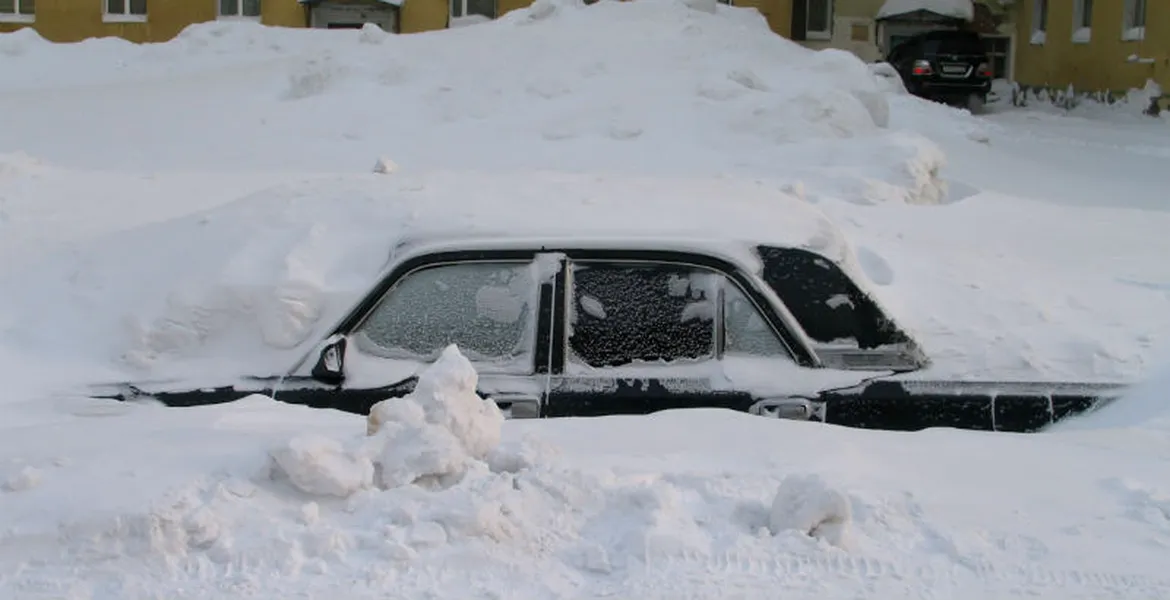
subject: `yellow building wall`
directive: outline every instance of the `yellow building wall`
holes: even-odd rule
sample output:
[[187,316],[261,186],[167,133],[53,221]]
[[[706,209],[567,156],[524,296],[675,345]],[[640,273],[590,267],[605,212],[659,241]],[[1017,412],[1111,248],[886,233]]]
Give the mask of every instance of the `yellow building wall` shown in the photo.
[[785,37],[791,37],[792,0],[732,0],[734,6],[750,8],[755,8],[764,16],[770,28],[776,33]]
[[[217,19],[217,0],[148,0],[146,22],[120,23],[103,22],[104,0],[37,0],[35,20],[31,25],[8,23],[0,23],[0,32],[15,30],[30,25],[43,37],[54,42],[74,42],[93,37],[117,36],[133,42],[161,42],[174,38],[178,33],[191,24]],[[262,22],[266,24],[304,27],[307,23],[303,6],[296,0],[261,0]]]
[[[34,24],[0,23],[0,32],[6,32],[30,26],[47,39],[54,42],[74,42],[93,37],[117,36],[133,42],[162,42],[173,38],[188,25],[217,19],[217,0],[148,0],[148,14],[145,22],[121,23],[103,23],[103,0],[37,0],[36,16]],[[449,21],[449,0],[408,0],[402,5],[399,22],[401,33],[414,33],[446,29]],[[308,27],[308,14],[305,6],[297,0],[261,0],[261,22],[267,25],[291,27]],[[782,36],[791,37],[792,0],[733,0],[736,6],[756,8],[764,16],[772,30]],[[497,9],[499,15],[529,6],[533,0],[498,0]]]
[[532,0],[497,0],[497,13],[499,17],[515,10],[526,8],[532,4]]
[[[1122,36],[1124,0],[1096,0],[1093,7],[1091,39],[1089,43],[1072,43],[1073,1],[1050,1],[1045,43],[1031,45],[1034,17],[1034,1],[1022,0],[1017,27],[1016,80],[1025,85],[1062,88],[1071,84],[1077,90],[1085,92],[1106,91],[1123,92],[1129,89],[1142,87],[1148,79],[1153,79],[1170,92],[1170,2],[1154,0],[1147,3],[1145,39],[1138,41],[1123,41]],[[1126,61],[1131,54],[1152,62],[1138,63]]]

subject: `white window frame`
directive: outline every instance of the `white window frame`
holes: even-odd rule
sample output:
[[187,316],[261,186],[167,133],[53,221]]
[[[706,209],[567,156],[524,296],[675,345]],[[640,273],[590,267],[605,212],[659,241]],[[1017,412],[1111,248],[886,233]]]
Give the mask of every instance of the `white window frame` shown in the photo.
[[[809,40],[818,40],[827,41],[832,39],[832,35],[834,11],[834,0],[806,0],[805,1],[806,10],[805,15],[805,38]],[[810,17],[812,14],[814,2],[821,2],[823,1],[826,13],[825,18],[827,29],[823,31],[814,31],[809,27]]]
[[103,13],[103,22],[108,23],[146,23],[149,10],[149,0],[143,0],[145,3],[145,12],[142,14],[136,14],[131,12],[131,0],[123,0],[123,12],[119,13],[114,13],[109,11],[110,5],[110,0],[101,0]]
[[1122,41],[1139,41],[1145,38],[1146,21],[1148,16],[1148,0],[1125,0],[1123,19]]
[[1048,0],[1033,0],[1031,20],[1031,32],[1030,43],[1034,45],[1041,45],[1045,44],[1046,40],[1048,13]]
[[34,14],[21,14],[21,5],[28,0],[14,0],[13,12],[9,13],[8,12],[0,13],[0,23],[35,23],[35,0],[34,1]]
[[221,12],[222,8],[222,0],[213,0],[216,4],[217,20],[260,21],[263,8],[263,0],[257,0],[259,10],[257,15],[243,15],[242,12],[245,0],[232,0],[235,4],[236,11],[232,14],[224,14]]
[[1092,22],[1093,0],[1073,0],[1073,15],[1072,42],[1075,44],[1087,44],[1091,42],[1092,36]]
[[[448,4],[449,8],[449,20],[453,23],[458,23],[461,21],[468,21],[475,22],[481,19],[495,20],[499,15],[499,10],[498,1],[493,1],[493,16],[488,16],[477,14],[469,15],[468,11],[470,0],[449,0]],[[458,16],[455,9],[457,5],[460,9]]]

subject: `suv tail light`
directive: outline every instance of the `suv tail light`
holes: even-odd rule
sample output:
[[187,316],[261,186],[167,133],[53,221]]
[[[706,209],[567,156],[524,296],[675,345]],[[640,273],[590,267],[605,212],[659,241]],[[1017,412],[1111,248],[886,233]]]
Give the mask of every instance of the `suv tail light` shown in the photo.
[[986,78],[991,78],[993,74],[990,65],[985,62],[980,64],[977,70],[978,76]]
[[921,76],[931,75],[933,71],[932,67],[929,61],[925,60],[915,60],[912,67],[912,75]]

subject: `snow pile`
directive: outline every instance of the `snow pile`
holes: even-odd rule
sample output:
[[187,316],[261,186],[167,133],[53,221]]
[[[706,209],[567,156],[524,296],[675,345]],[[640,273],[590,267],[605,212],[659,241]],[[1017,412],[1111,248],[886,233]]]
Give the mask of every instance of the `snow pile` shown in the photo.
[[[141,169],[221,170],[260,169],[306,172],[363,170],[372,156],[392,156],[405,169],[532,169],[713,174],[766,172],[797,177],[813,190],[830,194],[839,180],[860,177],[897,178],[908,161],[916,160],[915,149],[890,139],[888,99],[861,60],[842,50],[811,51],[772,33],[758,10],[721,5],[700,11],[679,0],[648,0],[639,2],[539,3],[490,23],[420,36],[388,36],[372,41],[368,31],[293,30],[242,23],[211,22],[191,26],[170,43],[137,45],[92,40],[70,45],[38,44],[6,66],[6,89],[20,94],[0,95],[0,108],[20,111],[21,121],[5,125],[4,143],[69,166],[130,171]],[[58,124],[61,116],[98,110],[110,119],[78,119],[69,123],[73,144],[61,147],[42,134]],[[825,163],[844,143],[858,158]],[[597,44],[596,31],[606,31],[606,44]],[[134,127],[109,125],[121,119]]]
[[1124,428],[1142,428],[1170,432],[1170,369],[1163,366],[1151,375],[1135,385],[1119,398],[1093,411],[1057,424],[1051,429],[1059,431],[1067,431]]
[[835,546],[847,548],[850,544],[849,538],[852,516],[850,501],[846,495],[829,487],[818,474],[786,476],[779,487],[770,512],[769,526],[774,535],[786,531],[794,531],[826,541]]
[[879,9],[876,15],[875,19],[885,19],[923,10],[929,11],[942,16],[970,21],[974,19],[974,8],[972,0],[886,0]]
[[272,453],[276,475],[286,477],[296,487],[309,494],[346,497],[375,483],[383,489],[411,485],[447,487],[459,481],[466,472],[477,465],[487,468],[486,460],[499,444],[503,415],[493,401],[485,401],[476,394],[477,375],[470,363],[454,346],[449,346],[438,360],[420,373],[415,390],[406,397],[389,399],[374,405],[368,417],[368,439],[347,453],[340,442],[314,435],[296,438]]

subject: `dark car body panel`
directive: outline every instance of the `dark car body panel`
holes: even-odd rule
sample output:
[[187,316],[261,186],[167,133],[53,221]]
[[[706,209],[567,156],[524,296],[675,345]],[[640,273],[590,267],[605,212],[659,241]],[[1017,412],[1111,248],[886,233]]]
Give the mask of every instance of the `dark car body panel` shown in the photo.
[[[532,281],[535,332],[531,354],[512,371],[481,375],[479,392],[514,417],[555,417],[645,414],[668,409],[716,407],[767,415],[792,414],[798,418],[851,427],[912,431],[934,427],[1015,432],[1037,431],[1065,417],[1090,410],[1117,397],[1125,387],[1118,384],[1074,384],[1026,382],[919,381],[907,378],[928,364],[915,344],[869,295],[828,259],[805,249],[756,246],[761,272],[755,272],[729,258],[696,251],[632,248],[599,248],[545,245],[521,249],[478,248],[427,252],[396,262],[340,320],[321,344],[286,374],[242,380],[238,385],[195,389],[161,383],[94,387],[90,396],[126,400],[150,398],[170,406],[183,407],[229,402],[256,393],[285,402],[366,415],[377,402],[410,394],[418,379],[413,376],[376,385],[354,385],[344,376],[349,340],[400,281],[427,268],[494,261],[536,261],[542,256],[555,256],[561,267],[545,279]],[[784,356],[776,359],[806,372],[857,372],[855,385],[764,396],[750,390],[714,386],[700,373],[639,371],[624,374],[577,366],[585,358],[572,358],[572,336],[582,326],[573,301],[578,292],[573,274],[598,264],[622,271],[624,264],[643,269],[653,279],[673,268],[692,267],[720,278],[714,298],[691,295],[718,308],[711,318],[711,360],[721,361],[729,338],[723,320],[727,289],[743,295],[783,346]],[[838,359],[850,353],[823,344],[844,340],[856,342],[855,359]],[[617,292],[636,295],[639,280],[629,278]],[[784,306],[782,311],[766,293],[774,293]],[[868,377],[872,364],[885,366]],[[655,331],[643,329],[639,335],[655,335]]]

